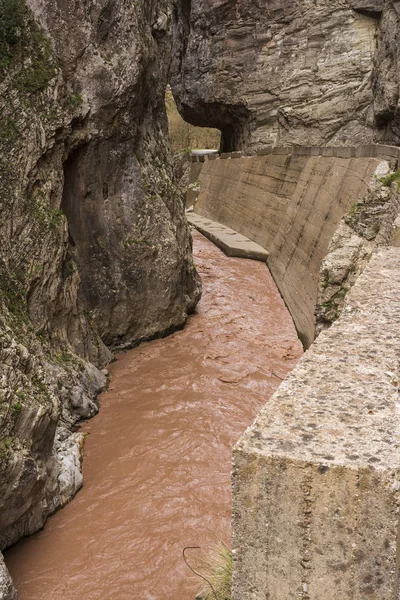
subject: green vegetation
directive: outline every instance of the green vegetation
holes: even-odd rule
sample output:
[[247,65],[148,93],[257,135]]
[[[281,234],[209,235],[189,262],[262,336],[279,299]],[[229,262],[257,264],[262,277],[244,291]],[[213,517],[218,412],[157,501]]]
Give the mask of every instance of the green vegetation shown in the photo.
[[22,404],[18,402],[19,403],[15,403],[12,407],[12,411],[15,413],[13,414],[20,414],[22,410]]
[[151,247],[153,246],[152,242],[143,238],[135,238],[129,237],[123,242],[124,248],[128,248],[133,245],[142,245],[146,246]]
[[4,460],[8,455],[12,447],[13,442],[12,438],[7,437],[0,440],[0,460]]
[[171,91],[166,91],[166,106],[169,129],[169,134],[173,151],[176,155],[193,148],[219,149],[221,134],[219,130],[210,128],[196,127],[184,121],[177,110],[176,104]]
[[83,97],[78,93],[74,93],[70,95],[68,100],[71,107],[74,109],[78,108],[83,102]]
[[16,123],[14,119],[10,117],[6,117],[0,121],[0,143],[2,147],[6,150],[10,149],[13,147],[19,136],[19,131]]
[[26,5],[25,0],[0,0],[0,78],[4,78],[10,68],[15,69],[13,80],[16,89],[23,93],[34,93],[44,90],[55,76],[57,71],[52,50],[49,42],[33,18]]
[[45,382],[39,377],[35,375],[32,378],[32,384],[40,390],[41,392],[46,393],[48,392],[48,388]]
[[48,196],[46,190],[42,189],[36,189],[27,199],[27,208],[32,218],[34,218],[38,226],[43,230],[48,231],[56,228],[65,220],[65,213],[60,209],[50,209],[48,205]]
[[390,187],[394,182],[400,189],[400,170],[398,170],[386,176],[379,179],[379,181],[386,187]]
[[68,260],[63,266],[63,275],[64,279],[66,279],[74,274],[76,267],[75,262],[72,260]]
[[57,226],[66,219],[64,212],[60,209],[54,209],[49,212],[48,226],[52,228]]
[[215,600],[215,594],[218,600],[231,600],[232,574],[232,551],[224,544],[219,542],[212,550],[208,558],[200,563],[201,574],[210,582],[213,588],[214,593],[209,585],[205,585],[200,595],[203,600]]
[[0,262],[0,305],[2,299],[8,310],[18,324],[26,323],[28,320],[26,298],[25,283],[23,272],[17,270],[12,273],[8,272],[3,262]]
[[24,29],[27,18],[27,10],[24,0],[0,0],[0,70],[5,70],[11,63],[16,49],[21,43]]
[[73,360],[73,356],[67,352],[66,351],[62,351],[62,352],[57,354],[56,357],[58,362],[63,363],[68,363],[72,361]]

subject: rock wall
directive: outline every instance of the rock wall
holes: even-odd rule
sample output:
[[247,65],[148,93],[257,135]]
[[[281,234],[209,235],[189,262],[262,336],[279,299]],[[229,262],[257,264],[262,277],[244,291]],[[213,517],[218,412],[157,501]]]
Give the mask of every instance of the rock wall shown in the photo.
[[400,30],[398,2],[391,0],[351,0],[304,2],[271,0],[267,4],[254,0],[177,0],[173,17],[175,44],[172,78],[173,91],[182,115],[193,124],[218,127],[222,132],[222,149],[229,151],[265,145],[341,145],[384,142],[397,144],[400,140],[398,111],[400,70],[397,39]]
[[[268,264],[277,285],[291,313],[302,341],[308,347],[315,338],[315,320],[314,313],[317,302],[321,263],[328,251],[329,245],[341,219],[358,201],[362,201],[370,185],[374,183],[373,175],[382,176],[388,171],[388,162],[364,156],[371,152],[367,149],[332,149],[329,153],[320,148],[300,149],[294,155],[290,149],[275,149],[274,153],[256,156],[205,161],[200,176],[201,191],[195,210],[199,214],[229,227],[253,240],[269,252]],[[380,154],[396,163],[398,150],[381,148]],[[332,156],[319,156],[322,152]]]
[[5,565],[5,564],[2,556],[0,552],[0,597],[3,600],[17,600],[17,594]]
[[330,326],[341,314],[347,293],[361,274],[377,247],[387,245],[394,236],[394,227],[397,217],[400,213],[400,192],[396,184],[391,182],[392,176],[383,174],[373,180],[365,197],[351,207],[349,213],[344,216],[329,245],[327,253],[321,264],[318,291],[318,299],[315,313],[316,317],[316,329],[317,333]]
[[124,347],[182,326],[200,296],[200,284],[191,259],[190,239],[181,197],[174,188],[168,154],[164,97],[170,51],[169,19],[171,11],[167,0],[128,2],[101,0],[95,3],[66,0],[0,0],[0,348],[0,549],[41,527],[47,516],[70,499],[82,483],[80,468],[83,440],[81,434],[71,434],[71,424],[97,413],[96,396],[106,383],[106,374],[100,370],[113,358],[107,347]]

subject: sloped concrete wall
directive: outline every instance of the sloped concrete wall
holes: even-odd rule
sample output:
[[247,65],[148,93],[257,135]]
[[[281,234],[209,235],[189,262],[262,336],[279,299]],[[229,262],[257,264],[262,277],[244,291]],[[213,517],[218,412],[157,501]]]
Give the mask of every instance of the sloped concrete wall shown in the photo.
[[268,149],[255,156],[245,157],[237,153],[221,156],[220,160],[209,160],[204,162],[200,175],[201,192],[195,208],[197,213],[232,228],[267,249],[270,254],[268,264],[279,289],[292,315],[302,341],[308,347],[314,339],[315,325],[314,312],[317,298],[319,269],[339,222],[352,206],[363,198],[374,173],[383,158],[395,164],[398,159],[399,149],[381,146],[357,148],[280,148]]

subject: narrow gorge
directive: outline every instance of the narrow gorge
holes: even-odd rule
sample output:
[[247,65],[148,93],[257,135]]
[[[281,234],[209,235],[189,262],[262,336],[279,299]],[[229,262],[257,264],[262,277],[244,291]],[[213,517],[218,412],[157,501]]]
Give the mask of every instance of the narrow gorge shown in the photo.
[[[398,0],[284,0],[0,0],[0,541],[23,600],[67,598],[78,593],[94,599],[106,595],[107,574],[97,589],[98,571],[111,574],[110,599],[196,597],[181,555],[188,531],[206,547],[218,533],[233,547],[232,600],[393,600],[398,595],[398,514],[400,482],[399,362],[400,180],[400,6]],[[221,131],[221,151],[172,154],[164,97],[169,84],[182,117],[193,125]],[[262,262],[226,258],[195,232],[198,256],[193,256],[189,220],[229,254],[257,244],[276,286]],[[18,596],[0,552],[0,599],[13,600]],[[117,560],[109,566],[106,551],[98,562],[83,547],[101,543],[103,532]],[[82,531],[83,570],[71,565],[75,527]],[[172,499],[175,537],[152,522],[170,518],[162,497]],[[37,535],[8,550],[19,540],[42,529],[48,517],[70,502],[83,484],[83,491]],[[149,452],[149,488],[136,484],[132,474],[146,468]],[[230,538],[230,458],[233,449],[232,544]],[[82,460],[88,431],[93,432],[86,446],[88,478],[82,479]],[[222,484],[214,498],[213,485],[200,485],[221,475]],[[33,560],[28,551],[35,543],[43,549]],[[140,519],[147,535],[131,533]],[[95,530],[94,506],[104,518]],[[118,539],[130,550],[119,554]],[[226,332],[231,310],[234,328]],[[62,546],[60,529],[70,540]],[[55,565],[48,575],[46,560]],[[264,274],[271,291],[263,287]]]
[[302,349],[290,317],[264,263],[226,257],[198,233],[194,239],[195,260],[203,281],[203,298],[184,331],[175,333],[164,340],[151,341],[120,356],[110,369],[112,381],[108,392],[100,396],[100,414],[82,427],[88,434],[83,468],[84,487],[69,506],[50,519],[42,532],[21,542],[4,554],[21,600],[71,600],[77,596],[121,600],[178,597],[182,600],[193,600],[202,584],[201,579],[195,580],[183,561],[182,551],[185,546],[201,546],[200,550],[189,551],[191,562],[196,563],[220,539],[230,543],[230,479],[232,446],[301,355]]

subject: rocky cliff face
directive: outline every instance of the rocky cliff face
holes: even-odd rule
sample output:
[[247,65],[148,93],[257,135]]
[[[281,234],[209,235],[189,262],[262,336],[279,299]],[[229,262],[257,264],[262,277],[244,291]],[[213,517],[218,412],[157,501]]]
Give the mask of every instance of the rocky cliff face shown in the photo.
[[[96,413],[95,396],[107,381],[101,369],[113,358],[107,346],[122,347],[181,326],[199,298],[200,286],[191,258],[190,238],[180,198],[171,180],[164,110],[164,96],[170,51],[168,0],[75,2],[70,0],[0,0],[0,340],[0,549],[42,526],[47,515],[69,500],[81,484],[80,465],[83,440],[80,434],[71,434],[71,423]],[[0,587],[9,588],[6,578],[0,579]]]
[[378,177],[372,181],[365,197],[359,202],[355,203],[341,221],[331,241],[326,255],[322,262],[320,269],[317,304],[315,313],[316,319],[316,334],[327,328],[341,315],[345,302],[346,296],[371,259],[373,253],[383,246],[393,245],[393,238],[395,231],[395,223],[400,211],[400,193],[397,182],[398,173],[390,174],[389,165],[383,161],[377,170]]
[[383,7],[380,25],[377,51],[375,59],[376,66],[373,76],[374,102],[374,112],[377,125],[387,140],[397,145],[400,143],[400,114],[398,109],[400,104],[400,47],[399,43],[400,21],[400,4],[395,0],[382,0]]
[[333,3],[326,0],[298,2],[294,0],[261,2],[257,0],[177,0],[173,18],[175,43],[172,77],[173,91],[184,118],[196,124],[217,127],[222,131],[222,147],[227,151],[266,145],[354,145],[380,141],[397,144],[400,140],[400,133],[396,111],[399,100],[398,44],[394,43],[400,30],[398,3],[391,0],[339,0]]

